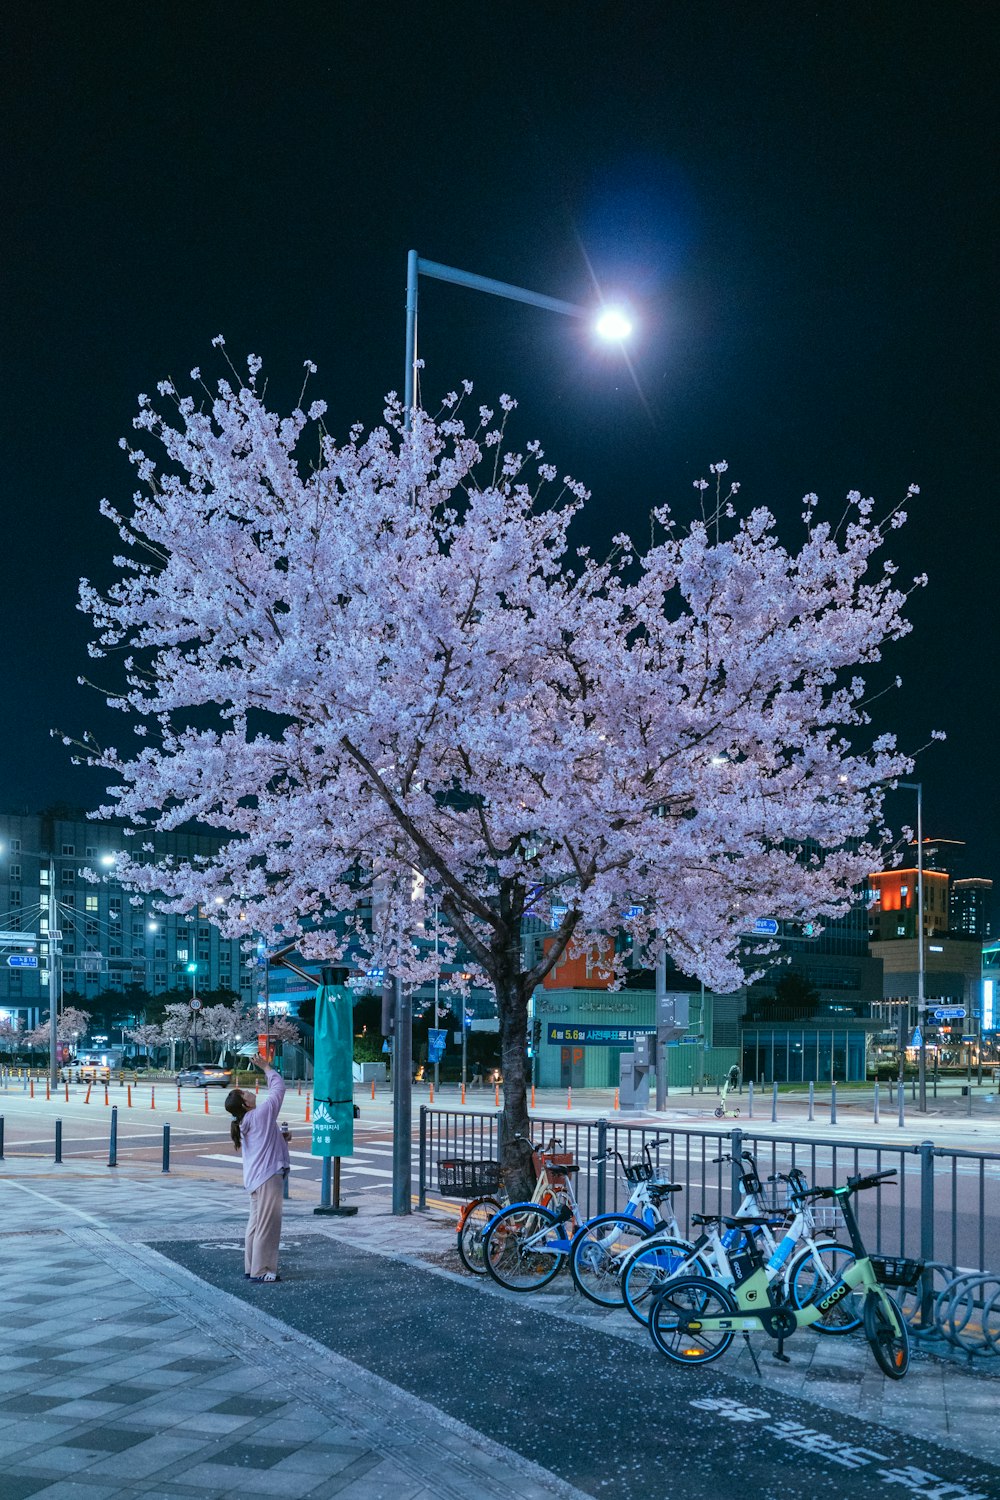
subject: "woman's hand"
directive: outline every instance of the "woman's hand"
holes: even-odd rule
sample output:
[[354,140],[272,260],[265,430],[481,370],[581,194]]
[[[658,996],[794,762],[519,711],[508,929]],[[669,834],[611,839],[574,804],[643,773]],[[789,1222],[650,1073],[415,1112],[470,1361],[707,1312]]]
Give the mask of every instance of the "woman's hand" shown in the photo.
[[265,1071],[268,1065],[268,1064],[265,1058],[259,1054],[251,1055],[250,1061],[251,1065]]

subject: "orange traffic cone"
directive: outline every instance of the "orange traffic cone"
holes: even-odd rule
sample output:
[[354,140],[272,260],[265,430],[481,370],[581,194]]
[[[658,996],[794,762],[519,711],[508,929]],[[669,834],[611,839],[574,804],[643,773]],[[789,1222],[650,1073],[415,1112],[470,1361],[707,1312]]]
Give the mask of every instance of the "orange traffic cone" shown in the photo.
[[305,1114],[305,1123],[311,1123],[311,1106],[310,1108],[311,1093],[307,1091]]
[[88,1085],[87,1090],[84,1101],[85,1104],[89,1104],[92,1085]]
[[571,1111],[572,1107],[572,1090],[570,1085],[567,1090],[567,1103],[566,1105],[567,1111]]
[[177,1101],[176,1112],[182,1112],[181,1095],[180,1087],[177,1091]]
[[151,1101],[150,1108],[155,1110],[155,1086],[151,1086]]
[[109,1096],[108,1087],[106,1083],[104,1093],[104,1102],[105,1106],[109,1106]]
[[206,1086],[204,1093],[204,1112],[206,1115],[209,1114],[209,1110],[208,1091]]

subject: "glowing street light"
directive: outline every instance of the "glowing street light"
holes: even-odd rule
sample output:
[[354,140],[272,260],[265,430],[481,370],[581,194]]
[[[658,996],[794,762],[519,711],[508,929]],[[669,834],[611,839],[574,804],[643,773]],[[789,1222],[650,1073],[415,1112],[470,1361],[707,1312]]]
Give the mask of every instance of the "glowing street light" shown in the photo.
[[626,313],[619,308],[609,307],[599,315],[594,325],[595,331],[599,337],[607,342],[621,342],[627,339],[633,331],[633,323]]

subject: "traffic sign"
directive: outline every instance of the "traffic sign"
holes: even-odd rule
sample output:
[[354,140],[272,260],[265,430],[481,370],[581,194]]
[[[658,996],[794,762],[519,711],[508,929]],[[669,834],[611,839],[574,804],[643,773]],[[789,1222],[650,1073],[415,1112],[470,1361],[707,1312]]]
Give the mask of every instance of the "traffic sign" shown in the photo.
[[920,1028],[919,1026],[915,1028],[912,1036],[910,1046],[917,1049],[923,1045]]
[[0,934],[0,945],[9,946],[36,946],[39,940],[35,934],[27,932],[2,930]]
[[761,918],[752,921],[748,921],[745,925],[746,929],[756,935],[769,936],[775,936],[778,932],[778,920]]
[[961,1019],[965,1017],[967,1013],[965,1007],[955,1006],[945,1006],[934,1009],[933,1015],[936,1020]]
[[190,1008],[194,1011],[198,1011],[202,1006],[202,1001],[196,997],[189,1002]]
[[38,968],[38,960],[36,956],[18,954],[8,956],[7,961],[7,965],[12,968]]

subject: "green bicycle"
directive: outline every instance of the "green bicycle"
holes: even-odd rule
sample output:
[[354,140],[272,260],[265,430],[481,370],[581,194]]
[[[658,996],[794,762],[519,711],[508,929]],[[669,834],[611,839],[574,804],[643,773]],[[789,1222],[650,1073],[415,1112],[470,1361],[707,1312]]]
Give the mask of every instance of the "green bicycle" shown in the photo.
[[[811,1188],[803,1197],[835,1199],[841,1210],[856,1258],[820,1298],[802,1308],[784,1300],[780,1283],[768,1279],[763,1256],[755,1249],[750,1274],[731,1288],[719,1281],[701,1276],[682,1276],[667,1281],[655,1291],[648,1324],[654,1344],[667,1358],[683,1366],[713,1362],[728,1349],[736,1333],[742,1332],[749,1346],[749,1332],[763,1332],[776,1341],[775,1358],[787,1363],[782,1344],[797,1329],[814,1325],[854,1290],[864,1294],[863,1329],[878,1365],[889,1378],[902,1379],[909,1367],[909,1342],[906,1323],[895,1300],[886,1292],[884,1284],[914,1285],[923,1271],[923,1262],[872,1258],[865,1248],[851,1200],[857,1192],[873,1188],[896,1175],[895,1169],[873,1175],[849,1178],[844,1188]],[[723,1222],[738,1229],[750,1229],[761,1221],[756,1217],[741,1217]]]

